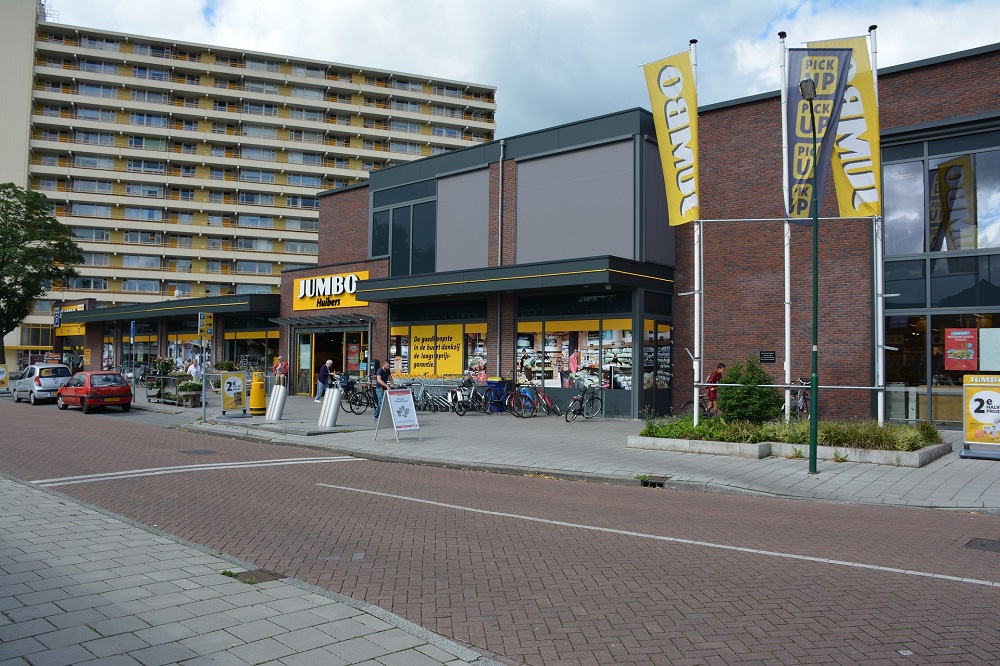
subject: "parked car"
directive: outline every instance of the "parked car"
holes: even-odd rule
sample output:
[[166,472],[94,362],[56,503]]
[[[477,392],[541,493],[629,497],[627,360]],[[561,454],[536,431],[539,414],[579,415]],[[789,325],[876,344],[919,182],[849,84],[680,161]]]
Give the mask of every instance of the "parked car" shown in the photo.
[[120,406],[124,412],[130,411],[133,395],[130,385],[121,373],[112,371],[85,371],[76,373],[58,392],[57,407],[64,410],[71,406],[79,406],[85,414],[97,408],[102,408],[108,405]]
[[32,364],[25,368],[11,383],[11,389],[15,402],[19,402],[25,398],[33,405],[43,400],[50,400],[55,399],[59,389],[69,381],[72,375],[70,368],[62,364]]

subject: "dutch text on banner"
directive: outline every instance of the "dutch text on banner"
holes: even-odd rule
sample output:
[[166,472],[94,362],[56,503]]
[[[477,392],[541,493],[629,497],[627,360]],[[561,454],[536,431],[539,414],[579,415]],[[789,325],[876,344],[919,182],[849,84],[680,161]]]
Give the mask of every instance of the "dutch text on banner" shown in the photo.
[[[846,49],[788,49],[787,85],[787,160],[789,191],[788,212],[789,218],[805,218],[811,215],[814,167],[812,114],[815,115],[819,160],[815,163],[817,187],[816,198],[818,210],[822,205],[822,198],[835,137],[830,128],[836,125],[839,116],[850,63],[851,51]],[[802,98],[798,83],[808,77],[816,83],[816,94],[811,115],[810,103]]]
[[698,128],[696,87],[689,52],[684,52],[643,66],[650,98],[666,191],[669,225],[675,226],[699,219],[698,179]]
[[832,159],[832,172],[838,199],[840,217],[872,216],[881,214],[880,125],[875,81],[865,37],[850,38],[807,43],[808,48],[848,48],[852,50],[852,59],[845,89],[843,105],[835,134],[836,142]]

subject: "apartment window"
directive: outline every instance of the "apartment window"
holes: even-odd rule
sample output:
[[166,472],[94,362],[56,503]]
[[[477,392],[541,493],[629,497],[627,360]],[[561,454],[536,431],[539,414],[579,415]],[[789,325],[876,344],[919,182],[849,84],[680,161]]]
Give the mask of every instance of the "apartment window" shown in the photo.
[[432,115],[456,118],[461,118],[463,114],[463,109],[448,106],[438,105],[432,105]]
[[246,182],[267,183],[275,183],[275,174],[271,171],[252,169],[244,169],[239,172],[240,181]]
[[141,55],[164,58],[171,58],[171,49],[167,47],[154,46],[149,44],[137,43],[134,46],[134,50],[136,54]]
[[181,129],[185,131],[198,131],[198,125],[197,121],[189,120],[184,120],[181,124]]
[[392,100],[392,109],[401,111],[417,113],[421,113],[421,104],[414,102],[402,100]]
[[[244,250],[268,252],[272,251],[273,245],[270,239],[239,238],[237,242],[237,249]],[[271,267],[269,263],[267,267]],[[268,272],[270,272],[270,268],[268,268]]]
[[393,120],[390,124],[391,131],[421,134],[422,126],[418,123],[407,122],[405,121]]
[[371,172],[378,169],[377,165],[374,161],[366,160],[362,162],[362,170],[366,172]]
[[236,287],[236,295],[257,294],[271,294],[272,290],[270,286],[266,285],[242,284],[238,284]]
[[190,74],[184,75],[183,74],[178,76],[179,83],[190,85],[200,85],[200,75],[194,75]]
[[286,205],[290,208],[297,208],[318,209],[319,205],[317,197],[309,197],[299,196],[286,196]]
[[115,113],[111,110],[89,107],[77,107],[75,111],[75,116],[77,119],[94,121],[111,122],[115,122]]
[[74,179],[72,185],[73,191],[80,192],[107,194],[112,193],[113,187],[112,181],[104,180]]
[[303,254],[318,254],[318,243],[314,242],[292,241],[286,241],[285,246],[286,253]]
[[298,86],[292,86],[290,90],[291,97],[298,97],[319,100],[323,100],[325,91],[322,89]]
[[334,189],[339,188],[347,187],[348,183],[345,179],[334,179],[329,182],[328,186]]
[[223,123],[213,122],[212,129],[212,133],[221,134],[235,134],[235,128],[231,125]]
[[434,126],[432,129],[432,135],[434,136],[457,139],[461,139],[461,131],[456,128]]
[[74,202],[71,207],[72,215],[80,217],[88,217],[111,218],[111,206],[107,205],[103,205]]
[[174,190],[174,195],[175,193],[177,199],[183,201],[194,201],[194,190],[190,188],[180,188]]
[[161,127],[165,128],[167,124],[167,119],[165,115],[132,112],[130,115],[130,124],[152,127]]
[[[74,166],[81,168],[104,169],[113,169],[114,162],[113,158],[107,157],[90,156],[78,155],[74,155]],[[43,156],[42,164],[46,163],[45,158],[49,156]],[[58,162],[54,160],[51,164],[57,164]]]
[[42,115],[49,117],[61,117],[64,111],[63,107],[57,106],[53,106],[47,104],[43,106],[43,111]]
[[210,178],[214,180],[225,180],[228,174],[225,169],[217,168],[210,168]]
[[325,69],[321,67],[301,65],[292,65],[292,75],[315,78],[325,78]]
[[227,157],[227,151],[225,146],[219,145],[211,145],[210,152],[211,156],[216,157]]
[[106,291],[108,288],[108,280],[103,278],[83,277],[74,277],[69,279],[68,284],[69,289],[80,290],[91,290]]
[[461,89],[456,87],[436,85],[433,88],[433,93],[437,95],[460,98],[464,95]]
[[335,158],[333,161],[333,166],[336,168],[341,168],[345,169],[349,168],[349,160],[346,158]]
[[205,283],[204,286],[204,294],[207,296],[216,296],[221,295],[221,285],[214,283]]
[[[191,296],[191,284],[188,282],[169,282],[167,285],[167,294],[175,296]],[[177,271],[183,272],[178,266]],[[186,272],[190,272],[190,268],[189,266]]]
[[129,159],[127,163],[127,171],[132,172],[159,174],[163,174],[165,171],[164,163],[160,161],[148,160]]
[[323,155],[316,153],[312,153],[297,151],[288,151],[287,155],[288,163],[314,165],[323,165]]
[[161,266],[161,258],[157,256],[137,255],[122,255],[122,264],[123,268],[149,269],[159,269]]
[[391,88],[416,92],[422,92],[423,88],[422,83],[415,81],[397,80],[393,80]]
[[177,224],[185,225],[189,225],[194,223],[194,217],[193,213],[187,212],[181,212],[177,213],[175,219]]
[[155,150],[166,150],[166,139],[162,138],[146,137],[130,135],[129,138],[129,147],[134,149]]
[[278,90],[277,84],[261,81],[247,80],[244,85],[244,90],[251,92],[269,94],[277,94]]
[[165,70],[157,69],[141,66],[134,66],[132,72],[133,77],[142,79],[146,79],[158,81],[165,81],[169,80],[169,72]]
[[106,242],[110,240],[110,230],[105,228],[73,228],[73,237],[79,240],[98,242]]
[[90,266],[109,266],[109,254],[96,252],[82,252],[83,260],[83,265]]
[[322,184],[322,178],[317,175],[289,174],[287,177],[287,184],[295,186],[314,187],[319,188]]
[[278,62],[252,58],[247,58],[245,64],[246,68],[252,71],[280,72],[280,66]]
[[206,272],[216,274],[220,274],[222,271],[222,262],[218,260],[206,260]]
[[272,264],[269,262],[264,262],[240,260],[235,263],[237,263],[236,272],[242,274],[259,274],[270,275],[272,271]]
[[274,195],[270,193],[244,192],[239,192],[239,204],[256,205],[274,205]]
[[54,177],[41,177],[38,182],[38,189],[45,191],[54,191],[58,189],[59,179]]
[[421,144],[398,141],[390,141],[389,148],[390,152],[410,154],[413,155],[421,155]]
[[122,291],[127,292],[154,293],[160,293],[160,282],[155,280],[126,279],[122,281]]
[[226,203],[226,196],[225,192],[221,191],[209,191],[209,203]]
[[113,63],[108,63],[97,61],[81,59],[79,62],[79,70],[82,71],[93,73],[109,75],[117,75],[118,71],[117,65]]
[[186,143],[182,143],[175,147],[175,149],[179,147],[181,153],[186,154],[196,154],[197,150],[196,144]]
[[325,120],[325,115],[324,111],[293,107],[289,109],[292,120],[293,119],[317,121],[321,122]]
[[171,267],[175,272],[192,273],[193,262],[189,259],[171,259]]
[[132,101],[148,103],[158,103],[160,104],[169,102],[169,93],[162,91],[154,91],[133,89],[131,92],[131,97]]
[[239,227],[258,228],[273,228],[274,224],[274,218],[271,216],[264,216],[246,215],[240,214],[237,219],[237,224]]
[[242,134],[245,136],[268,139],[277,139],[277,128],[275,127],[266,126],[251,124],[246,124],[242,126]]
[[77,93],[82,96],[89,96],[114,99],[117,98],[117,88],[112,86],[84,83],[78,83]]
[[193,166],[181,166],[180,169],[180,177],[196,177],[196,168]]
[[106,133],[86,131],[81,131],[77,130],[74,135],[74,140],[78,143],[108,146],[114,146],[115,135],[110,133]]
[[242,146],[240,156],[244,159],[248,159],[264,161],[276,161],[276,150],[272,148],[266,148],[247,146]]
[[130,196],[152,197],[163,198],[164,188],[162,185],[149,184],[145,183],[126,183],[126,194]]
[[85,48],[109,51],[120,51],[119,41],[106,38],[97,38],[85,36],[80,37],[80,46]]
[[129,244],[158,245],[162,245],[162,235],[157,232],[145,232],[132,230],[124,232],[124,243]]
[[215,100],[217,101],[213,101],[213,110],[217,111],[228,112],[232,112],[236,110],[236,105],[231,103]]
[[285,218],[285,230],[310,231],[318,231],[318,220],[314,219],[292,218]]
[[339,103],[346,104],[352,104],[353,102],[352,96],[349,94],[337,94],[332,97],[332,101]]
[[431,155],[438,155],[450,152],[452,152],[452,148],[441,146],[432,146],[431,151]]
[[291,130],[289,134],[289,140],[296,141],[314,143],[322,143],[324,138],[324,133],[320,131],[302,130]]
[[208,215],[207,222],[209,226],[228,226],[230,219],[228,216],[216,215]]
[[210,250],[219,250],[228,249],[228,244],[223,239],[211,237],[206,240],[207,248]]
[[151,221],[161,221],[163,218],[163,210],[158,208],[125,207],[125,218],[130,220]]
[[249,102],[243,102],[242,107],[242,112],[246,114],[260,115],[263,116],[277,116],[277,106],[275,105]]

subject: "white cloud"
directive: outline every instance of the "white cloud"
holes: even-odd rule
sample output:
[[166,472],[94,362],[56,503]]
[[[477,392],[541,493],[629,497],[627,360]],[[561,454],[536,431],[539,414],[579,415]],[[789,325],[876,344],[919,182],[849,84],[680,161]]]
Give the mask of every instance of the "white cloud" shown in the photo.
[[[887,0],[883,1],[727,0],[506,0],[496,3],[449,0],[384,0],[378,3],[356,0],[173,0],[164,3],[129,0],[48,0],[61,22],[140,35],[215,44],[498,86],[498,136],[508,136],[637,106],[649,107],[639,64],[688,49],[689,39],[697,38],[699,100],[703,105],[777,89],[780,80],[778,30],[788,32],[787,46],[796,47],[805,41],[864,35],[870,24],[878,24],[878,66],[885,67],[996,42],[1000,5],[994,0]],[[213,23],[205,18],[211,9]]]

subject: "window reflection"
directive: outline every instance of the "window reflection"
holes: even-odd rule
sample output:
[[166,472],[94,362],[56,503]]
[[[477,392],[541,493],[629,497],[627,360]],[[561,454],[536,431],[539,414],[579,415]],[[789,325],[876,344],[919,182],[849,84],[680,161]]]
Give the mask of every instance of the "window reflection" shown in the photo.
[[918,161],[884,166],[883,187],[884,191],[885,243],[885,254],[892,255],[924,252],[924,197],[923,163]]

